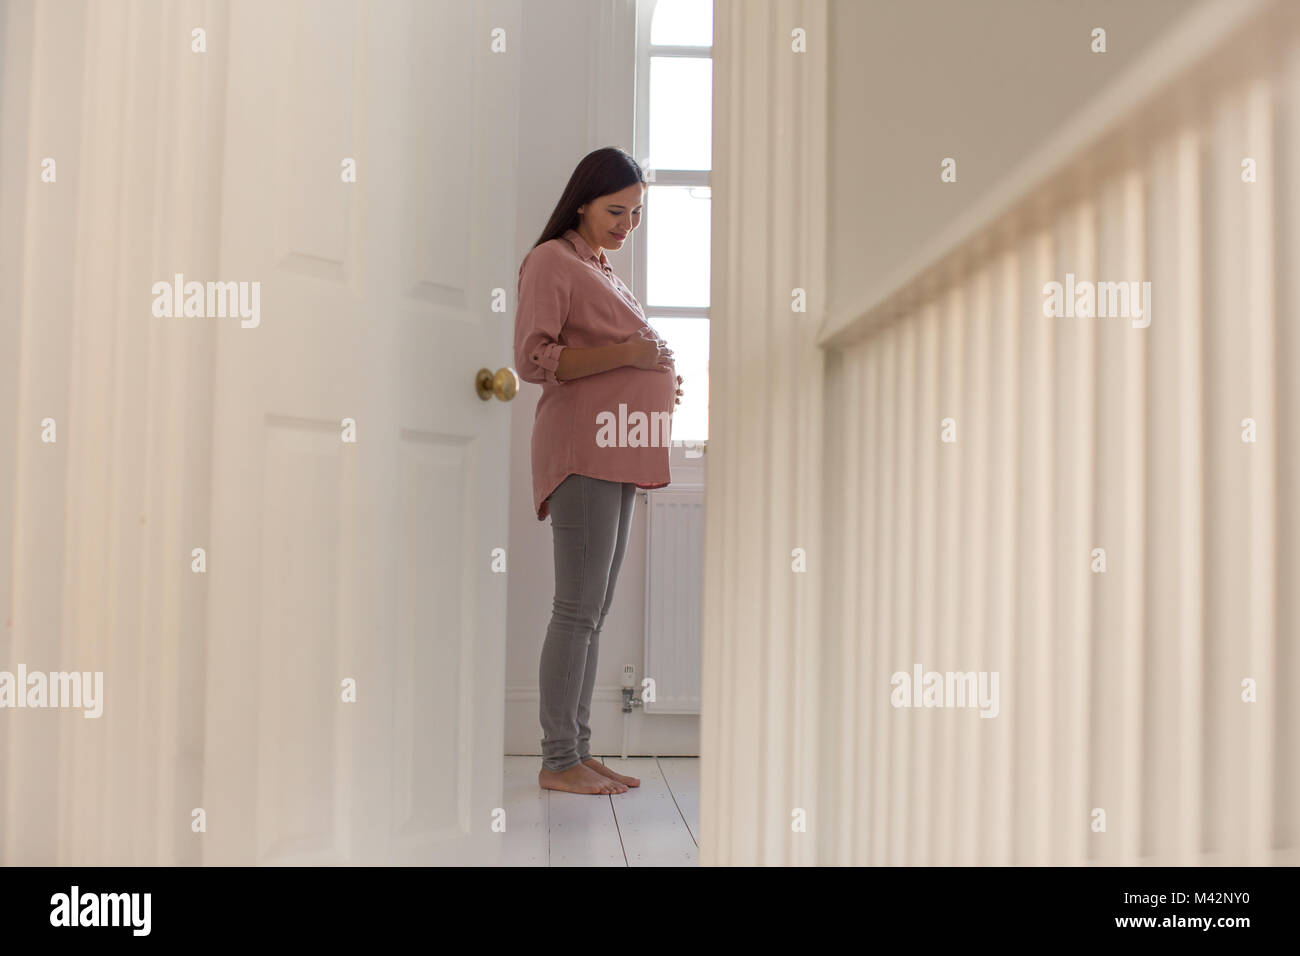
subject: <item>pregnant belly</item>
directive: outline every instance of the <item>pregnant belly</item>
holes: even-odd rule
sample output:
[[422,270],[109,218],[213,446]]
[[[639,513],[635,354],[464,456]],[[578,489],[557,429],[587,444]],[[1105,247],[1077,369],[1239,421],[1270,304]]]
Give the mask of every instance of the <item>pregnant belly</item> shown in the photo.
[[590,377],[590,387],[582,402],[585,421],[575,423],[581,431],[590,430],[591,441],[599,447],[665,447],[670,443],[671,421],[675,397],[675,371],[637,369],[626,367]]

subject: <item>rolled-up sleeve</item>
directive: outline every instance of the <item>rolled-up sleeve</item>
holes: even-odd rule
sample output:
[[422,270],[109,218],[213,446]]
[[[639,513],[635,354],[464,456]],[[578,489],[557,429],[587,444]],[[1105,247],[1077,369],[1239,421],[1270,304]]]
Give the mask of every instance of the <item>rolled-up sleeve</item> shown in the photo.
[[565,384],[555,376],[561,352],[566,346],[557,341],[569,312],[570,288],[565,270],[537,247],[525,260],[520,270],[515,328],[515,359],[518,375],[525,381],[538,384]]

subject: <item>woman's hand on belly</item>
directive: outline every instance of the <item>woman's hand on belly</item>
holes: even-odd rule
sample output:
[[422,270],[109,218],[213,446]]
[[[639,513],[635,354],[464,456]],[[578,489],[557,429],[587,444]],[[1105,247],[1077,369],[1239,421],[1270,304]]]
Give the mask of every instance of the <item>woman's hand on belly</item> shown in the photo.
[[647,370],[663,369],[670,372],[675,368],[672,351],[663,340],[647,333],[647,329],[640,329],[636,334],[623,343],[628,346],[629,353],[627,363],[631,367]]

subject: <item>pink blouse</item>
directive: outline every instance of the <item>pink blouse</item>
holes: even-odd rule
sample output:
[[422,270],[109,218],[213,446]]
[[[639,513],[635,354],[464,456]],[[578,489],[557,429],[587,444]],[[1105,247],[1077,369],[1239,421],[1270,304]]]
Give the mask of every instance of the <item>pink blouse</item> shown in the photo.
[[638,337],[640,329],[662,342],[629,289],[614,273],[603,250],[597,255],[574,229],[567,230],[562,237],[542,243],[530,250],[520,267],[514,344],[516,371],[524,381],[543,385],[533,424],[531,456],[535,510],[540,521],[549,513],[547,498],[570,473],[656,489],[670,484],[669,438],[677,388],[675,368],[650,370],[624,366],[593,375],[561,381],[554,376],[564,347],[590,348],[623,342]]

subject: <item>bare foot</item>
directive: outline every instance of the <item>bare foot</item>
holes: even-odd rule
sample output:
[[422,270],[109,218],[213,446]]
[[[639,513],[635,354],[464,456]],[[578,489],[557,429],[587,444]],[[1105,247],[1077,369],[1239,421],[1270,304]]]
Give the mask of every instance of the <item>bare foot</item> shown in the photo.
[[583,794],[610,794],[624,791],[617,782],[591,770],[580,763],[559,773],[543,769],[539,773],[538,780],[540,788]]
[[627,787],[639,787],[640,780],[635,777],[619,774],[595,758],[589,758],[582,763],[593,770]]

